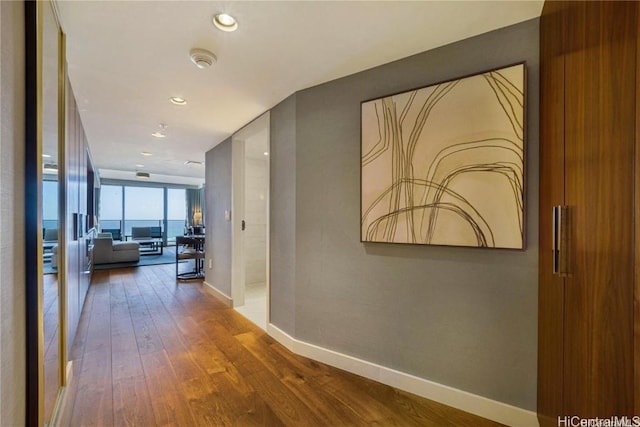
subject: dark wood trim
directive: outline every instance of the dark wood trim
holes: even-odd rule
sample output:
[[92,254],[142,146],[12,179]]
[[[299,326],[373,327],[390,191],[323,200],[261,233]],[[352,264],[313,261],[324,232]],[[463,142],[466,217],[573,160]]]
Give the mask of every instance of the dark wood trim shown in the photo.
[[25,160],[25,259],[27,264],[25,269],[26,323],[26,368],[25,425],[30,427],[39,425],[39,397],[40,393],[39,376],[39,347],[38,292],[39,270],[33,261],[38,259],[38,233],[40,233],[38,222],[38,197],[39,191],[38,172],[41,162],[38,156],[38,120],[37,95],[38,91],[37,72],[38,61],[37,36],[37,1],[25,1]]
[[[634,341],[633,345],[634,353],[634,414],[640,414],[640,303],[640,249],[640,207],[640,197],[637,190],[640,189],[640,117],[638,114],[640,111],[640,91],[637,86],[640,82],[640,28],[636,28],[636,78],[635,95],[636,99],[635,108],[636,114],[635,118],[634,175],[635,186],[634,197],[634,259],[635,263],[634,280],[634,327],[633,325]],[[640,25],[640,7],[636,7],[636,22]]]
[[[638,115],[640,103],[636,84],[640,81],[639,62],[638,2],[568,1],[564,2],[546,2],[541,20],[540,260],[538,414],[542,425],[557,425],[556,417],[576,415],[585,418],[637,415],[639,410],[640,358],[638,351],[640,341],[639,272],[640,258],[635,247],[640,243],[640,230],[636,220],[640,214],[640,203],[636,195],[640,185],[637,167],[640,157],[637,144],[640,139]],[[554,204],[565,204],[570,212],[569,231],[570,237],[569,272],[559,283],[550,273],[547,259],[550,236],[547,209]],[[559,106],[551,102],[555,97],[560,100]]]

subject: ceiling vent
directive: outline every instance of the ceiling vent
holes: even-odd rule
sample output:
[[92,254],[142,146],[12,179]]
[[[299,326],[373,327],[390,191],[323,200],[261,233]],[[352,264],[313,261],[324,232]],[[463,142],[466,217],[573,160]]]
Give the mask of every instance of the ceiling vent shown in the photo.
[[190,58],[193,63],[200,69],[204,69],[208,68],[217,62],[217,57],[213,53],[208,51],[204,49],[195,48],[190,51]]
[[146,172],[136,172],[136,178],[141,179],[148,179],[150,178],[150,174]]

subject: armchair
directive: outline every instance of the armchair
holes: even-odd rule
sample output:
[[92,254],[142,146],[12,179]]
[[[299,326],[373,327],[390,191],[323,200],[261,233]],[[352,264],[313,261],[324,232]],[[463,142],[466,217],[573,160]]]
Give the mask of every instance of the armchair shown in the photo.
[[[176,279],[197,279],[205,277],[202,267],[205,258],[204,243],[204,239],[191,237],[176,236]],[[194,262],[194,270],[187,272],[179,273],[179,262],[182,260],[188,260],[193,258]]]
[[131,238],[134,240],[147,240],[152,238],[151,233],[151,227],[132,227],[131,230]]
[[44,242],[57,242],[58,240],[58,229],[56,228],[49,228],[44,230],[43,239]]
[[110,233],[112,236],[113,240],[123,241],[122,240],[122,234],[120,229],[102,229],[102,233]]

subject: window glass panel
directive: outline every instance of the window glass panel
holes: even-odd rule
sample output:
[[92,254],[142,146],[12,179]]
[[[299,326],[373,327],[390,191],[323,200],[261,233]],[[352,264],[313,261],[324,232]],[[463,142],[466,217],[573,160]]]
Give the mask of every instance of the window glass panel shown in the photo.
[[168,189],[167,195],[168,199],[168,226],[167,224],[168,229],[167,233],[168,241],[175,242],[175,237],[184,234],[185,223],[186,219],[186,200],[185,189]]
[[43,181],[43,190],[42,188],[43,196],[43,228],[47,229],[58,228],[58,181]]
[[131,227],[162,226],[162,222],[164,214],[164,192],[162,188],[136,187],[125,186],[125,235],[131,235]]
[[122,186],[102,185],[100,189],[99,212],[99,222],[101,230],[110,229],[121,229],[122,211]]

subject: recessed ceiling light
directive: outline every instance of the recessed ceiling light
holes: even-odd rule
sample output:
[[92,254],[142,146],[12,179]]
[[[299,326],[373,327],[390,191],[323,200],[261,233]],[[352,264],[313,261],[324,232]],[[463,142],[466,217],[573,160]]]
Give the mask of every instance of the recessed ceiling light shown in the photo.
[[135,166],[139,168],[143,168],[145,167],[144,164],[136,164]]
[[152,156],[153,154],[149,152],[145,152],[147,151],[139,153],[144,156]]
[[234,31],[238,28],[238,24],[236,19],[230,15],[225,13],[221,13],[214,16],[213,20],[213,24],[219,29],[223,31],[230,32]]
[[267,156],[270,154],[267,152],[262,153],[265,155],[263,156]]
[[45,158],[49,158],[52,156],[47,154],[42,154],[42,157]]
[[136,172],[136,178],[141,179],[148,179],[150,178],[150,174],[146,172]]
[[169,100],[172,104],[180,106],[183,106],[187,104],[187,102],[184,98],[178,97],[173,97],[169,98]]

